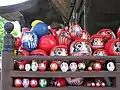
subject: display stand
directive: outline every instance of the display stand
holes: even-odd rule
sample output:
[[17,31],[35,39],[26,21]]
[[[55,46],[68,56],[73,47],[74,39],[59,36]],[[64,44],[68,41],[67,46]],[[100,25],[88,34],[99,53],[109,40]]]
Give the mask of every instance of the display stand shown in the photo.
[[[119,90],[120,88],[120,84],[119,86],[120,80],[120,57],[118,56],[112,56],[96,57],[92,56],[76,57],[66,56],[68,57],[57,57],[45,56],[47,57],[41,56],[15,56],[13,55],[14,45],[13,41],[14,39],[10,33],[13,29],[13,25],[10,23],[6,23],[4,27],[6,31],[6,34],[4,38],[4,48],[2,54],[2,86],[2,90],[94,90]],[[71,72],[71,71],[64,73],[60,71],[53,72],[49,71],[42,72],[36,71],[37,72],[28,71],[30,72],[22,71],[15,71],[14,68],[13,60],[50,60],[60,60],[65,61],[72,60],[70,61],[79,60],[115,60],[116,64],[116,71],[98,71],[100,72],[92,71],[81,71]],[[73,86],[67,86],[59,88],[53,87],[40,88],[41,87],[35,88],[17,88],[13,87],[13,79],[11,78],[18,77],[72,77],[70,76],[75,77],[114,77],[116,78],[115,83],[116,83],[116,87],[91,87]]]
[[[54,56],[56,57],[50,56],[14,56],[14,39],[12,35],[10,34],[13,29],[13,25],[9,22],[5,24],[4,29],[5,27],[6,34],[4,37],[4,45],[2,53],[2,71],[1,75],[2,85],[2,89],[0,90],[120,90],[120,56],[98,56],[88,56],[74,57],[70,56],[64,57],[60,57]],[[37,71],[36,72],[28,71],[30,72],[22,71],[18,71],[14,70],[14,65],[13,60],[50,60],[48,61],[56,60],[67,61],[84,60],[114,60],[116,65],[116,71],[98,71],[80,71],[72,72],[70,71],[65,73],[61,71],[52,72],[50,71],[41,72]],[[74,86],[67,86],[59,88],[55,87],[49,87],[49,86],[45,88],[39,88],[41,87],[34,88],[28,87],[30,88],[26,88],[20,87],[22,88],[17,88],[13,86],[13,78],[16,77],[20,77],[18,78],[27,77],[37,77],[35,78],[42,77],[50,78],[55,77],[112,77],[116,78],[114,84],[115,82],[115,87],[92,87]],[[24,10],[30,7],[32,6],[30,5],[35,5],[37,2],[37,0],[27,0],[29,1],[16,5],[10,6],[0,7],[0,14],[7,13],[11,12]],[[84,8],[82,8],[81,11],[82,14],[84,12]]]

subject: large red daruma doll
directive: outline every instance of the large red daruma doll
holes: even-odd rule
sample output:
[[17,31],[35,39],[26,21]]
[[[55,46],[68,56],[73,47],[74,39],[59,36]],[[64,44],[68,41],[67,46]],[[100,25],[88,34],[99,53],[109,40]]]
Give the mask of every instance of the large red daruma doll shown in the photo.
[[118,39],[112,39],[108,41],[105,45],[105,50],[107,51],[108,55],[112,55],[119,56],[120,54],[120,40]]
[[47,56],[47,54],[44,50],[38,49],[34,50],[30,53],[30,55],[35,56]]
[[75,25],[71,25],[69,28],[69,32],[72,38],[72,39],[76,40],[76,38],[80,38],[81,33],[82,29],[79,24],[73,24]]
[[104,36],[105,40],[115,39],[116,37],[114,33],[111,29],[106,29],[108,28],[104,29],[101,29],[100,32],[99,30],[97,34],[99,34],[103,36]]
[[48,54],[51,52],[52,48],[56,46],[57,45],[56,38],[55,40],[54,36],[46,35],[44,36],[43,36],[39,39],[38,48],[43,50]]
[[64,45],[69,47],[73,40],[72,39],[69,32],[64,30],[62,30],[58,36],[57,34],[57,41],[58,45]]
[[73,42],[72,43],[70,47],[70,55],[73,56],[91,56],[92,55],[92,51],[88,41],[86,40],[80,39],[82,40],[76,40]]

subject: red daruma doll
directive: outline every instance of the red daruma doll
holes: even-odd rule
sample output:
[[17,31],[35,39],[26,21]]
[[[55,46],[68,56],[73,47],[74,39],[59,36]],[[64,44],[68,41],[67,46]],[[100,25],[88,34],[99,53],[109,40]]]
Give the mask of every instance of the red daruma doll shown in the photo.
[[36,88],[38,84],[37,79],[31,79],[30,84],[30,85],[32,88]]
[[103,49],[105,44],[105,41],[104,36],[103,36],[99,34],[95,34],[91,36],[90,41],[90,47],[91,45],[92,49],[96,50],[94,49]]
[[55,36],[46,35],[44,36],[43,36],[39,39],[38,48],[43,50],[48,54],[51,52],[52,48],[56,46],[57,43],[55,38],[53,37]]
[[16,87],[18,88],[22,86],[22,80],[20,78],[16,78],[14,81],[15,88]]
[[92,51],[88,41],[86,40],[76,40],[73,42],[72,43],[70,47],[70,55],[73,56],[91,56],[92,55]]

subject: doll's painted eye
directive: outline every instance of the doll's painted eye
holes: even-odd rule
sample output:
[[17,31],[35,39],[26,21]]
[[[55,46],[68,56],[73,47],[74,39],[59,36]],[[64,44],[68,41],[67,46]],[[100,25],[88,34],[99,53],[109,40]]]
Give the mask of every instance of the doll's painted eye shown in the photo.
[[107,32],[107,34],[112,34],[109,32]]
[[83,45],[79,44],[78,43],[77,48],[79,48]]
[[61,55],[62,51],[58,51],[57,54],[57,55]]

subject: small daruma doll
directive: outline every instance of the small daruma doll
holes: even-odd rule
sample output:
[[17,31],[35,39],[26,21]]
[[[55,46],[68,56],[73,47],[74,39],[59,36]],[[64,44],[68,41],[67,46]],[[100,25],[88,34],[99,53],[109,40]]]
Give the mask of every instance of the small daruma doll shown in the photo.
[[47,85],[47,80],[45,79],[40,79],[39,82],[40,87],[45,88]]
[[70,55],[73,56],[91,56],[92,55],[92,51],[90,46],[87,40],[76,40],[71,44],[70,49]]
[[69,66],[67,62],[62,62],[60,66],[61,71],[63,72],[67,72],[69,70]]
[[75,62],[71,62],[69,66],[70,70],[73,72],[77,71],[77,63]]
[[95,35],[92,35],[90,40],[90,44],[93,50],[94,49],[100,49],[104,48],[105,40],[104,42],[104,37],[102,35],[98,34],[93,34]]
[[16,87],[18,88],[22,86],[22,80],[20,78],[16,78],[14,81],[15,88]]
[[50,65],[50,70],[54,72],[58,70],[58,65],[57,61],[55,62],[51,62]]
[[31,70],[33,71],[37,71],[38,69],[38,61],[36,60],[32,60],[31,65]]
[[105,45],[105,50],[107,51],[108,55],[112,55],[113,57],[113,55],[118,56],[120,55],[120,40],[116,39],[112,39],[108,41]]
[[30,82],[28,78],[24,78],[22,82],[23,87],[25,88],[29,87]]
[[30,84],[30,85],[32,88],[36,88],[38,84],[37,79],[31,79]]
[[101,29],[100,32],[99,30],[97,34],[99,34],[103,36],[104,36],[105,40],[115,39],[116,37],[114,33],[111,29]]

